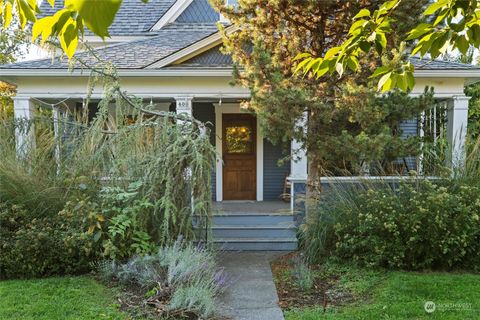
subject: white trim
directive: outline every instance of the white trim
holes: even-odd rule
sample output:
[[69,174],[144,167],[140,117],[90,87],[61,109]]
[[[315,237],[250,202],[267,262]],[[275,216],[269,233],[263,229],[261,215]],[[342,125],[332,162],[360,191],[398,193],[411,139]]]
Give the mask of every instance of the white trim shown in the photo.
[[[158,69],[166,66],[172,64],[177,64],[189,59],[213,47],[222,43],[222,36],[220,32],[217,32],[192,44],[146,67],[146,69]],[[232,25],[224,29],[225,34],[229,34],[238,30],[237,26]]]
[[[186,76],[232,76],[232,68],[214,69],[166,69],[162,70],[152,69],[121,69],[117,69],[119,76],[130,77]],[[89,77],[92,71],[88,69],[76,69],[72,70],[64,69],[33,68],[17,69],[0,69],[0,77],[7,76],[37,77],[46,76],[82,76]],[[480,81],[480,68],[473,70],[418,70],[413,74],[417,78],[461,78],[470,79],[473,81]],[[188,51],[194,51],[191,46],[181,50],[191,49]],[[165,60],[161,60],[155,63],[163,62]],[[458,94],[458,92],[452,92],[452,94]],[[172,55],[165,58],[164,59],[171,57]],[[438,97],[437,93],[434,97]],[[150,68],[155,65],[151,65]]]
[[[216,77],[232,77],[232,68],[225,68],[223,69],[166,69],[162,70],[144,69],[137,69],[133,70],[125,69],[118,69],[118,75],[125,77],[149,77],[176,76],[199,77],[207,77],[211,76]],[[9,76],[33,77],[52,76],[59,76],[63,77],[67,76],[74,77],[82,76],[87,77],[91,77],[91,70],[85,69],[76,69],[72,71],[65,69],[0,69],[0,77]]]
[[257,185],[256,189],[257,195],[257,201],[263,201],[264,191],[264,145],[263,143],[264,139],[258,119],[256,119],[256,177],[256,181]]
[[[216,160],[216,201],[223,201],[223,161],[222,157],[223,153],[222,146],[222,115],[225,113],[245,113],[241,109],[239,103],[214,103],[215,109],[215,113],[216,153],[217,151]],[[264,167],[263,164],[264,158],[263,137],[258,120],[257,121],[257,137],[256,144],[257,142],[256,157],[256,201],[263,201],[263,195],[264,191],[263,178]]]
[[193,0],[177,0],[158,21],[154,24],[150,30],[151,31],[156,31],[162,28],[163,27],[167,24],[175,21],[186,8],[190,5]]

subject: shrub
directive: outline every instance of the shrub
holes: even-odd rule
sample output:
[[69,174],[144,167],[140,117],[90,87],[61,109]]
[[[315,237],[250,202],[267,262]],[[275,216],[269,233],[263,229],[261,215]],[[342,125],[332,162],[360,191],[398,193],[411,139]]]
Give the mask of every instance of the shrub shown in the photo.
[[293,277],[295,281],[299,288],[303,290],[309,290],[313,287],[314,283],[314,277],[313,273],[303,259],[299,257],[296,257],[295,261],[294,259]]
[[[416,180],[416,182],[401,182],[398,189],[394,190],[386,185],[366,188],[355,192],[344,192],[338,201],[328,202],[330,216],[334,221],[326,225],[320,226],[326,213],[325,204],[312,214],[321,218],[310,219],[304,227],[304,239],[306,247],[311,246],[306,252],[310,260],[317,260],[319,257],[312,248],[321,248],[322,252],[335,255],[341,258],[355,261],[362,265],[405,269],[452,268],[473,268],[480,253],[480,222],[479,218],[480,206],[480,186],[467,184],[457,180],[430,181],[426,180]],[[316,238],[319,227],[324,231],[323,239]]]
[[96,266],[101,277],[108,281],[115,279],[124,285],[142,288],[150,304],[163,304],[166,310],[170,311],[181,310],[192,312],[202,317],[209,317],[214,313],[215,298],[225,285],[225,277],[223,271],[217,267],[214,253],[191,244],[182,244],[180,239],[172,245],[161,248],[156,254],[133,257],[123,264],[119,264],[113,261],[103,261]]
[[82,213],[78,204],[69,203],[66,208],[57,214],[37,218],[30,212],[18,206],[12,205],[0,204],[0,277],[4,278],[21,277],[36,277],[57,274],[68,274],[89,271],[89,262],[98,258],[99,248],[92,235],[85,232],[85,226],[90,222]]

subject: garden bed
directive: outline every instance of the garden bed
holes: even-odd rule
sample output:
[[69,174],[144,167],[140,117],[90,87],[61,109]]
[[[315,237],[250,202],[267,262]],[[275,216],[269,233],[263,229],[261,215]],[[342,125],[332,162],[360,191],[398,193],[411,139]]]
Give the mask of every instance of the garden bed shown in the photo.
[[[307,319],[311,320],[322,319],[451,319],[480,319],[480,274],[460,272],[411,272],[359,267],[343,263],[330,261],[310,267],[313,280],[312,289],[301,289],[296,274],[298,253],[292,253],[281,257],[272,263],[272,270],[276,284],[280,303],[285,315],[286,320]],[[436,307],[432,313],[428,313],[424,308],[427,301],[432,301]]]

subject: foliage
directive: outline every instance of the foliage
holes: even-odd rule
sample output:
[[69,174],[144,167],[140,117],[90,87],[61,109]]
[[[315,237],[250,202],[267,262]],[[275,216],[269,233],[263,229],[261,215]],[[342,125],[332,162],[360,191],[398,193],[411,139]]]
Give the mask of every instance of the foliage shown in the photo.
[[0,246],[2,254],[0,258],[0,278],[47,276],[57,274],[70,274],[88,271],[90,261],[98,259],[100,255],[99,245],[95,242],[92,236],[86,233],[86,226],[92,222],[78,210],[78,205],[67,203],[66,208],[60,212],[44,216],[36,216],[30,211],[16,205],[0,204]]
[[[105,97],[99,102],[99,111],[90,123],[85,112],[60,117],[54,126],[51,112],[38,110],[32,121],[3,119],[0,128],[0,203],[7,208],[4,214],[5,221],[21,216],[23,222],[9,228],[1,239],[8,247],[5,255],[0,255],[0,264],[9,269],[5,276],[37,276],[58,273],[69,273],[88,269],[88,262],[102,254],[119,259],[127,258],[134,254],[150,253],[155,246],[171,243],[181,234],[188,240],[194,239],[192,219],[196,215],[200,224],[205,223],[211,212],[211,194],[210,181],[215,152],[204,125],[191,118],[154,110],[155,106],[144,106],[142,100],[127,96],[120,88],[117,76],[104,70],[92,76],[89,89],[100,83],[104,84]],[[11,212],[10,208],[20,208],[21,212]],[[16,133],[24,138],[15,140]],[[71,122],[69,118],[76,118],[78,122]],[[109,111],[115,105],[115,112]]]
[[215,309],[215,298],[225,285],[225,277],[222,270],[218,269],[215,260],[215,255],[211,252],[191,244],[183,244],[180,239],[172,245],[161,248],[154,254],[133,257],[124,264],[118,264],[113,261],[104,261],[99,264],[98,270],[102,278],[109,280],[115,279],[126,285],[142,287],[150,304],[157,303],[164,303],[168,311],[183,310],[192,311],[202,317],[207,317],[212,315]]
[[[360,65],[357,60],[363,56],[371,54],[372,49],[380,56],[387,47],[387,35],[399,32],[390,26],[395,20],[392,15],[398,8],[402,0],[393,0],[382,3],[373,12],[365,6],[351,19],[351,25],[346,38],[339,46],[334,44],[324,51],[320,53],[321,57],[315,57],[315,53],[307,52],[297,55],[296,59],[300,61],[296,69],[306,73],[311,71],[318,77],[328,73],[336,73],[341,77],[347,68],[354,72],[358,72]],[[410,56],[420,53],[421,58],[428,53],[434,59],[450,50],[456,49],[465,55],[471,45],[478,48],[480,44],[480,38],[479,1],[475,0],[464,1],[448,0],[431,1],[423,12],[423,21],[406,33],[403,40],[411,42],[415,41]],[[398,88],[404,91],[410,91],[415,83],[413,75],[414,67],[408,60],[397,64],[385,64],[374,71],[371,77],[379,77],[378,86],[383,91],[387,91],[393,88]]]
[[131,319],[127,314],[119,311],[115,298],[116,292],[110,288],[105,287],[90,277],[80,276],[82,277],[52,277],[44,279],[0,281],[0,290],[2,298],[0,300],[0,319],[4,320],[11,319],[34,320],[50,320],[55,319],[74,320],[78,319],[89,320],[103,319],[110,320]]
[[[104,255],[113,259],[121,259],[130,257],[136,254],[145,254],[150,253],[156,248],[150,236],[141,225],[141,220],[142,216],[147,216],[154,205],[146,197],[140,198],[139,193],[142,186],[142,182],[133,182],[128,185],[127,190],[123,190],[118,187],[105,187],[101,190],[100,195],[102,217],[109,217],[108,230],[103,245],[105,249]],[[96,231],[92,230],[89,231],[98,235],[99,239],[102,235],[104,231],[100,229]]]
[[[325,212],[325,205],[312,215],[307,223],[305,235],[308,256],[312,260],[320,258],[319,253],[330,253],[341,258],[354,261],[362,265],[416,270],[434,268],[475,268],[479,251],[480,219],[478,214],[480,207],[479,186],[453,181],[412,180],[400,182],[398,188],[393,189],[387,184],[381,183],[375,186],[346,191],[333,202],[329,202],[330,208]],[[321,235],[317,229],[326,220],[331,220],[329,224],[321,227]]]
[[[340,44],[349,32],[348,23],[362,7],[377,8],[381,1],[363,1],[359,2],[343,1],[291,1],[287,0],[270,2],[240,1],[236,7],[226,6],[224,0],[213,1],[214,6],[239,29],[234,32],[227,28],[223,29],[224,52],[231,55],[235,64],[234,74],[236,83],[250,89],[252,99],[243,104],[256,113],[266,137],[275,144],[288,143],[293,139],[301,142],[309,155],[309,176],[312,186],[323,172],[332,169],[332,163],[350,171],[356,171],[361,163],[373,159],[383,163],[386,155],[391,160],[395,151],[402,153],[413,146],[412,140],[405,142],[405,146],[399,147],[400,143],[398,125],[400,121],[410,119],[414,113],[427,106],[414,99],[410,100],[398,92],[379,99],[368,78],[377,63],[374,57],[368,56],[358,60],[363,70],[356,73],[345,73],[342,78],[327,76],[317,77],[309,73],[302,77],[294,77],[297,62],[293,61],[296,54],[306,48],[314,55],[321,55],[331,47]],[[394,26],[400,35],[418,22],[418,18],[426,1],[404,1],[394,15],[400,19]],[[391,35],[388,40],[389,51],[397,42],[397,36]],[[399,52],[394,55],[394,61],[402,59]],[[369,123],[367,114],[375,119],[375,124]],[[395,100],[402,100],[407,103],[394,105]],[[305,118],[305,126],[295,124]],[[396,146],[388,151],[390,141]],[[382,111],[383,105],[388,112]],[[352,160],[357,153],[357,158]]]

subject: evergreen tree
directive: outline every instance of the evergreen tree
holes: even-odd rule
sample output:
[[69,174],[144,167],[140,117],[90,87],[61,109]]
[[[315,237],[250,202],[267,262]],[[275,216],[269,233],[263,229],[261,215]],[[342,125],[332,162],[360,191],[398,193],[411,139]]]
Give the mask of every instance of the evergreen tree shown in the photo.
[[[235,32],[224,35],[224,51],[232,56],[235,63],[235,82],[251,90],[251,99],[244,104],[256,113],[266,135],[273,143],[286,143],[292,139],[300,140],[308,151],[310,186],[317,185],[318,177],[328,171],[347,171],[358,173],[364,165],[375,161],[384,170],[391,169],[397,156],[416,155],[419,151],[419,142],[413,138],[402,141],[399,124],[402,120],[411,119],[430,105],[431,94],[421,99],[413,99],[402,93],[393,92],[382,98],[378,97],[368,78],[382,59],[373,52],[357,62],[363,66],[358,73],[345,72],[342,77],[327,75],[318,78],[308,72],[302,78],[294,74],[301,67],[295,59],[298,53],[306,50],[314,56],[326,55],[329,49],[342,43],[345,39],[355,15],[362,9],[375,10],[384,1],[296,1],[290,0],[266,1],[242,0],[236,7],[225,6],[223,0],[214,0],[213,5],[239,29]],[[389,55],[383,58],[385,64],[394,63],[401,58],[399,52],[391,49],[400,46],[397,35],[405,33],[420,21],[420,15],[427,0],[402,2],[400,8],[394,12],[398,22],[393,26],[397,31],[386,38]],[[295,126],[295,122],[303,116],[304,112],[308,114],[305,133],[304,128]]]

